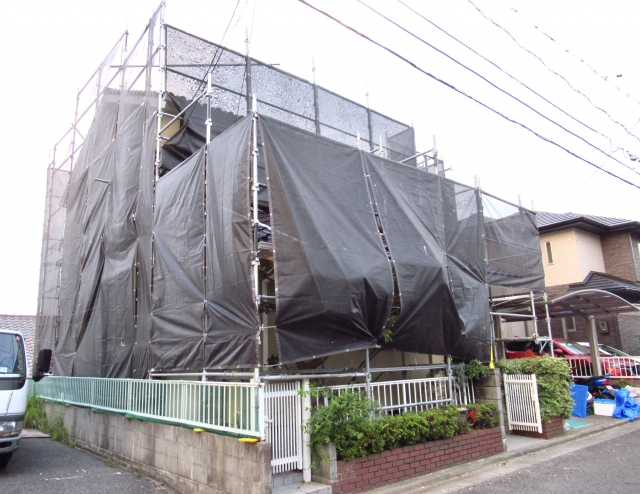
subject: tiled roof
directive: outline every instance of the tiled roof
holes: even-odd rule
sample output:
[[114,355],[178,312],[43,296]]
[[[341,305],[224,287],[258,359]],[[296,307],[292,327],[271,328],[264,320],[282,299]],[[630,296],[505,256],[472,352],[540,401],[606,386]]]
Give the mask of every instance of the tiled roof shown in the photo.
[[25,344],[29,361],[29,362],[33,362],[33,357],[35,338],[36,316],[20,315],[0,315],[0,329],[4,329],[21,332],[25,339]]
[[570,291],[589,289],[595,289],[608,291],[621,296],[631,302],[636,303],[640,302],[640,283],[604,273],[592,271],[587,276],[583,282],[575,283],[569,285]]
[[629,228],[640,228],[640,222],[631,220],[606,217],[591,215],[587,215],[572,213],[552,213],[540,211],[536,213],[538,228],[542,231],[553,229],[563,226],[568,226],[582,224],[588,230],[598,230],[603,232]]

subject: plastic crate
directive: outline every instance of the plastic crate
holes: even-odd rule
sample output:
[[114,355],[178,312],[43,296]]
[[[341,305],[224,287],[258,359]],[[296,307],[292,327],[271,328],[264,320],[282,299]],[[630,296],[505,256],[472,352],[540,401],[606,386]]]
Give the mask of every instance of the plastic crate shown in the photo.
[[594,402],[594,413],[595,415],[612,417],[615,407],[615,400],[597,399]]

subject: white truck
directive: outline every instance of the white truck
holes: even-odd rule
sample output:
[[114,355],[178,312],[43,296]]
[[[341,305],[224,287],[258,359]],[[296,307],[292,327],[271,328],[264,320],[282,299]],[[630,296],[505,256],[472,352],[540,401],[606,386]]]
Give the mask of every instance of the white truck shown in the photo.
[[[0,329],[0,469],[6,466],[19,445],[21,432],[23,427],[28,395],[28,366],[23,334],[15,331]],[[38,369],[34,374],[34,380],[40,380],[48,370],[51,357],[51,350],[44,350],[40,352]],[[44,371],[39,370],[44,367]]]

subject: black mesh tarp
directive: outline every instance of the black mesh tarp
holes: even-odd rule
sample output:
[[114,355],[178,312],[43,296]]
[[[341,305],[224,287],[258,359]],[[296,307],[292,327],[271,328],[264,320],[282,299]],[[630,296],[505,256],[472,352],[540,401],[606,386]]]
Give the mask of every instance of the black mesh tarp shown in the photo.
[[156,186],[156,202],[154,224],[154,247],[155,257],[153,283],[153,303],[151,341],[151,364],[153,369],[190,369],[201,370],[204,366],[204,347],[206,333],[204,323],[204,257],[205,233],[204,182],[205,150],[204,147],[188,160],[161,179]]
[[388,246],[394,262],[399,290],[401,311],[396,321],[391,321],[392,341],[385,346],[403,350],[444,355],[449,353],[446,335],[447,331],[461,332],[462,326],[449,285],[449,277],[447,271],[440,185],[439,177],[411,167],[398,164],[373,155],[365,155],[367,172],[370,176],[373,194]]
[[207,157],[207,218],[206,233],[207,263],[206,290],[207,328],[205,364],[207,368],[242,367],[254,367],[258,366],[257,349],[259,324],[255,293],[252,284],[251,263],[253,259],[250,217],[249,188],[251,117],[246,117],[213,140],[209,146]]
[[484,193],[482,198],[483,206],[484,235],[486,244],[487,266],[487,282],[489,285],[544,290],[544,278],[538,231],[536,224],[535,213]]
[[393,291],[393,282],[389,262],[378,231],[364,174],[361,152],[356,149],[263,117],[260,121],[266,159],[273,233],[277,299],[276,330],[280,360],[287,362],[375,346],[388,317]]
[[[54,348],[56,374],[116,377],[145,377],[149,370],[194,370],[258,366],[259,321],[252,270],[251,179],[252,117],[246,117],[248,84],[252,81],[261,113],[258,134],[258,182],[268,185],[259,189],[260,214],[271,218],[276,284],[276,330],[280,361],[290,362],[381,345],[404,350],[486,359],[489,340],[488,286],[543,289],[542,265],[534,214],[471,188],[415,168],[413,160],[404,165],[365,152],[382,142],[384,156],[400,161],[415,154],[413,129],[303,80],[251,59],[247,78],[245,57],[172,28],[167,29],[167,81],[171,110],[179,111],[203,90],[207,72],[212,74],[213,141],[205,148],[204,99],[187,111],[179,129],[156,158],[156,115],[146,67],[135,61],[149,54],[144,41],[130,50],[118,89],[108,88],[99,93],[94,120],[70,172],[50,172],[39,312],[39,339]],[[268,227],[260,225],[260,238],[269,239]],[[154,164],[166,175],[155,182]],[[392,329],[392,342],[385,342],[384,328]],[[220,64],[212,69],[214,55]],[[358,138],[363,151],[355,148]]]
[[195,370],[236,367],[257,367],[258,315],[251,275],[252,248],[248,184],[250,160],[251,117],[246,117],[213,140],[208,147],[203,147],[187,160],[158,181],[156,189],[156,208],[154,225],[154,302],[151,337],[151,364],[154,370]]
[[55,345],[56,355],[55,364],[56,372],[61,374],[112,377],[129,376],[134,373],[133,354],[137,342],[136,321],[136,294],[137,276],[147,272],[150,261],[138,263],[139,236],[136,220],[136,210],[140,210],[140,182],[145,166],[143,155],[148,157],[144,136],[146,132],[150,107],[145,103],[132,110],[115,134],[116,107],[107,98],[97,112],[96,118],[71,177],[66,193],[67,210],[61,275],[59,339]]
[[403,350],[454,356],[460,358],[484,358],[490,337],[488,315],[488,293],[482,278],[484,260],[480,255],[482,244],[479,231],[475,189],[471,189],[466,201],[459,202],[444,199],[455,190],[455,184],[433,174],[371,155],[366,155],[367,170],[370,177],[375,202],[396,271],[401,305],[400,315],[389,323],[393,340],[384,346]]

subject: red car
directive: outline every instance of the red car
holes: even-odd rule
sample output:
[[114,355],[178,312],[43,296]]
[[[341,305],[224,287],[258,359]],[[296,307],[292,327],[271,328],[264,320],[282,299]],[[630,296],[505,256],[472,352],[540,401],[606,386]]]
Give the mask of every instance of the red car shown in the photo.
[[[575,377],[589,376],[593,376],[592,361],[589,348],[578,343],[553,338],[554,355],[566,359]],[[542,341],[538,343],[528,340],[515,340],[505,341],[505,351],[507,359],[532,357],[537,356],[550,355],[550,346],[548,341]],[[618,359],[615,361],[604,359],[601,363],[603,373],[612,376],[626,376],[637,375],[637,373],[630,374],[628,367],[635,369],[633,362],[629,361],[628,364]],[[600,352],[601,357],[609,356]],[[602,372],[598,372],[594,375],[600,375]]]

